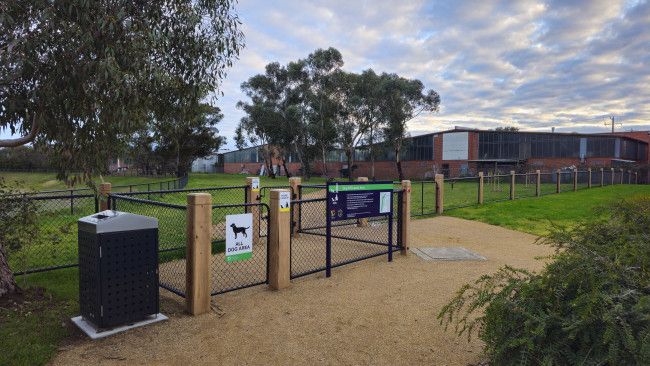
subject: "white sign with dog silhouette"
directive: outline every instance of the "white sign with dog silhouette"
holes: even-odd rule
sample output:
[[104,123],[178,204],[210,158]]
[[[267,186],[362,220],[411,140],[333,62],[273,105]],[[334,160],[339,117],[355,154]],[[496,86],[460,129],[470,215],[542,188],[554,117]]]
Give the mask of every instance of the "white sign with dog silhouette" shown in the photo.
[[253,226],[252,224],[253,216],[252,212],[247,214],[227,215],[226,218],[226,256],[225,258],[226,262],[235,262],[249,259],[252,257],[253,241]]

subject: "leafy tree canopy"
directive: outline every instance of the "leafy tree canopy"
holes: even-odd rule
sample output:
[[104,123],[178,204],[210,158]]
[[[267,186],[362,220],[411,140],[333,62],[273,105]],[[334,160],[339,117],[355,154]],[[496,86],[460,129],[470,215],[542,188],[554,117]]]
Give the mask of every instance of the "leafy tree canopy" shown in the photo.
[[32,142],[50,148],[57,158],[55,162],[62,178],[66,178],[71,170],[82,170],[88,175],[101,171],[109,158],[114,157],[123,146],[122,142],[145,125],[154,113],[157,117],[182,111],[188,104],[197,103],[204,94],[216,91],[220,80],[243,46],[243,35],[240,30],[240,22],[234,10],[235,0],[165,0],[148,2],[71,0],[67,1],[36,1],[7,0],[0,3],[0,127],[23,136],[16,139],[0,140],[0,147],[17,146]]

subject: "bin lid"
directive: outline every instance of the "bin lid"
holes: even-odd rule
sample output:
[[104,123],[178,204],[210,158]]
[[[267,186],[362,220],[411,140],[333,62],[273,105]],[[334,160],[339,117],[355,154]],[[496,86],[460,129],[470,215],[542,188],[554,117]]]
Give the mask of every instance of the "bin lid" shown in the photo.
[[110,210],[106,210],[95,214],[80,218],[78,221],[78,230],[86,232],[95,233],[119,232],[158,228],[158,220],[156,218],[125,212]]

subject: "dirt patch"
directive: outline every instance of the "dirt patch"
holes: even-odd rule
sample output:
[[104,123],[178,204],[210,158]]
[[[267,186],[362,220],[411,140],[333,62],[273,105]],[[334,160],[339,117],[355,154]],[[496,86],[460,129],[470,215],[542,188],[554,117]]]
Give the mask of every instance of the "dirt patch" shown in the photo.
[[533,258],[551,253],[552,249],[534,244],[534,236],[482,223],[447,217],[412,221],[411,242],[413,247],[441,247],[460,246],[486,257],[487,261],[424,261],[412,254],[407,257],[396,255],[394,262],[388,263],[385,256],[337,268],[329,280],[321,273],[294,280],[291,288],[281,291],[270,291],[263,286],[237,291],[214,297],[214,312],[200,317],[184,316],[182,299],[163,290],[162,311],[170,316],[170,320],[96,342],[87,341],[73,346],[59,354],[53,362],[61,365],[94,363],[105,364],[243,364],[256,365],[279,364],[414,364],[459,365],[476,364],[482,361],[480,341],[456,336],[439,325],[436,317],[441,308],[462,285],[507,264],[534,270],[542,267],[543,263]]

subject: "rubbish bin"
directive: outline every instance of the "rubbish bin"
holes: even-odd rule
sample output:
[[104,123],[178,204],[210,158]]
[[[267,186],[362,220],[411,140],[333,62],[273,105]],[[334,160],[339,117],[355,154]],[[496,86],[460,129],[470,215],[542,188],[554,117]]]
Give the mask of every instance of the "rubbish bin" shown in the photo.
[[159,312],[158,267],[158,222],[156,218],[123,212],[109,210],[78,219],[79,291],[80,310],[82,318],[97,328],[104,329],[129,324],[143,320]]

